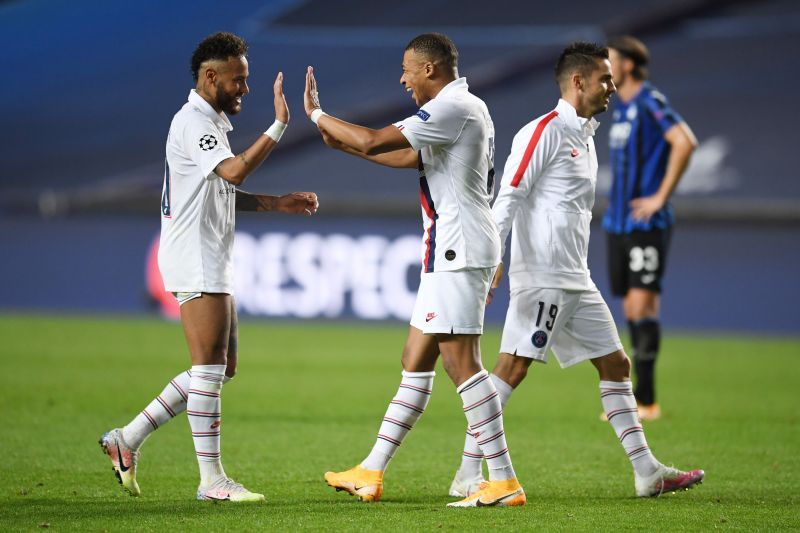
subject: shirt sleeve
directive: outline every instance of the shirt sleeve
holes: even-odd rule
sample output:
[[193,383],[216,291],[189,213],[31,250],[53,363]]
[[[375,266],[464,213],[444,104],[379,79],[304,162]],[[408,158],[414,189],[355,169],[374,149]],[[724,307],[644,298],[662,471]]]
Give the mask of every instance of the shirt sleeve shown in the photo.
[[673,109],[664,95],[657,90],[654,89],[649,92],[648,97],[643,100],[643,106],[647,112],[651,115],[663,134],[664,134],[673,126],[683,121],[682,117]]
[[456,141],[460,135],[469,116],[466,109],[451,101],[433,99],[421,107],[416,114],[394,124],[398,127],[416,152],[428,146],[450,145]]
[[234,155],[220,137],[219,131],[210,120],[206,119],[188,121],[183,133],[183,145],[187,155],[192,161],[200,167],[203,176],[207,179],[211,178],[214,170],[218,164],[226,159],[234,157]]
[[546,117],[537,123],[532,132],[528,127],[519,132],[513,140],[511,152],[506,162],[499,192],[492,209],[495,222],[499,229],[501,244],[501,255],[505,254],[505,244],[517,211],[522,201],[530,195],[534,185],[556,157],[562,136],[560,129],[552,125],[548,126],[549,121]]

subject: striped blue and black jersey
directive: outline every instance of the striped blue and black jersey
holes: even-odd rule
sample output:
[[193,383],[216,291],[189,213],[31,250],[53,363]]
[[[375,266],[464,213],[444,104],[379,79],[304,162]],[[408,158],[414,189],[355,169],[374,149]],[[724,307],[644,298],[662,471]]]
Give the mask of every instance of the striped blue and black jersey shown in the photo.
[[629,203],[634,198],[649,196],[657,192],[663,180],[671,147],[664,138],[666,130],[683,120],[670,106],[665,96],[645,81],[639,94],[626,104],[617,100],[613,115],[613,122],[610,132],[610,161],[613,180],[609,195],[609,204],[603,220],[604,229],[611,233],[629,233],[633,231],[647,231],[658,228],[666,228],[675,221],[669,202],[648,221],[633,221]]

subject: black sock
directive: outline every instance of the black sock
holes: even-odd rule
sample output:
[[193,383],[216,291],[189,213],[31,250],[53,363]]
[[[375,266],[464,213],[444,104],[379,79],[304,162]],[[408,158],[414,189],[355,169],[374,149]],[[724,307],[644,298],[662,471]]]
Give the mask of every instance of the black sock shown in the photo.
[[655,365],[660,345],[660,323],[654,319],[644,319],[637,322],[629,322],[633,349],[634,370],[636,375],[636,385],[634,394],[639,404],[648,405],[655,403],[655,388],[654,379]]

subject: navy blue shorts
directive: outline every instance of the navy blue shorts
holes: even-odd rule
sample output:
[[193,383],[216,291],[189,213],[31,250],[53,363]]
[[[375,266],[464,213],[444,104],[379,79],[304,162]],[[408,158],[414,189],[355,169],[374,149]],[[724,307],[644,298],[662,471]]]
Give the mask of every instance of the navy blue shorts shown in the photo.
[[627,234],[608,234],[608,251],[609,271],[612,293],[616,296],[625,296],[630,288],[640,288],[660,293],[664,274],[671,235],[671,228],[646,231],[637,231]]

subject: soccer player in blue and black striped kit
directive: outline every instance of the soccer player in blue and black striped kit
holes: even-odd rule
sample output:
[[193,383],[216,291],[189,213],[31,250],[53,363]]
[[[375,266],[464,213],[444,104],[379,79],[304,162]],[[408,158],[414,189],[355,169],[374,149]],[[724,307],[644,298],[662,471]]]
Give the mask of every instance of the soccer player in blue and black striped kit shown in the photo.
[[623,308],[630,330],[636,382],[635,392],[641,420],[653,420],[660,417],[660,408],[655,398],[654,372],[660,344],[659,314],[661,285],[674,217],[669,200],[686,168],[697,141],[687,124],[671,107],[664,96],[648,82],[649,51],[642,42],[632,36],[620,36],[608,40],[609,56],[618,96],[610,132],[610,161],[613,179],[603,225],[608,234],[609,269],[613,294],[623,297]]

